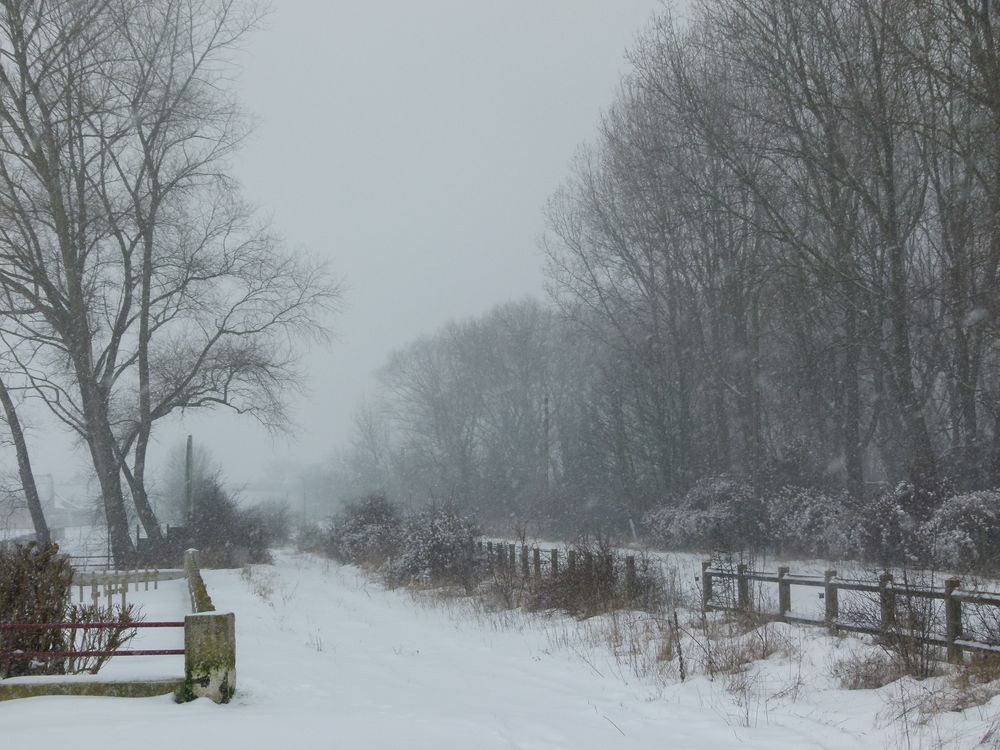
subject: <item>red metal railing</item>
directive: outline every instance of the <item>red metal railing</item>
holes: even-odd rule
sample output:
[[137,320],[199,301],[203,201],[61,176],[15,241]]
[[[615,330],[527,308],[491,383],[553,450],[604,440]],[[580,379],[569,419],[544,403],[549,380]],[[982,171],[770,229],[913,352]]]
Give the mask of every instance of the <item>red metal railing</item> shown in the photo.
[[[123,628],[184,628],[184,622],[131,622],[127,623],[113,622],[87,623],[22,623],[0,624],[0,630],[17,631],[71,629],[77,630]],[[17,658],[30,657],[35,658],[129,656],[164,655],[184,655],[185,649],[123,649],[112,651],[8,651],[0,651],[0,658]]]

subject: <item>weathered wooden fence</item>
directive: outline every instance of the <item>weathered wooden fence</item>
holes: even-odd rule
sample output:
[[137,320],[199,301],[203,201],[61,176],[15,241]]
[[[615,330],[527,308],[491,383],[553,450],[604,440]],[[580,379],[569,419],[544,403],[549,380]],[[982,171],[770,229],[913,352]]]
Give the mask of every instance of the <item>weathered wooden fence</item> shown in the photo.
[[[540,581],[544,578],[557,579],[562,575],[572,578],[578,577],[594,579],[599,575],[612,582],[619,575],[615,561],[622,558],[614,552],[595,553],[587,550],[568,549],[563,552],[554,547],[544,552],[538,547],[504,542],[480,541],[475,544],[475,551],[488,571],[516,575],[523,579]],[[639,585],[635,557],[627,554],[624,558],[624,574],[625,590],[630,597],[638,591]]]
[[[713,567],[710,560],[702,563],[702,604],[705,609],[727,610],[770,617],[783,621],[826,626],[832,630],[868,633],[888,638],[905,638],[945,648],[950,661],[961,660],[963,651],[982,652],[1000,654],[1000,645],[964,638],[964,605],[1000,607],[1000,593],[961,589],[960,579],[948,578],[941,588],[896,583],[891,573],[883,573],[877,580],[843,579],[838,577],[836,570],[828,570],[821,576],[791,574],[789,567],[779,567],[776,573],[753,571],[745,564],[738,564],[733,571]],[[898,598],[913,600],[940,600],[943,604],[943,622],[916,624],[898,619]],[[878,612],[874,622],[847,621],[841,618],[840,592],[859,592],[871,596],[873,602],[877,601]],[[824,606],[824,617],[820,619],[792,615],[791,592],[793,586],[820,588]],[[778,612],[763,612],[755,608],[751,590],[751,583],[772,584],[777,586]],[[735,581],[735,596],[723,601],[716,595],[715,584],[717,580]],[[939,632],[932,632],[936,623]]]
[[144,586],[144,590],[148,591],[151,583],[155,591],[160,581],[175,580],[186,577],[183,570],[138,569],[95,572],[74,572],[73,585],[78,591],[80,604],[85,601],[85,589],[89,589],[89,600],[95,608],[102,599],[106,599],[107,606],[110,608],[115,597],[120,597],[120,604],[122,608],[126,607],[129,584],[134,584],[134,591],[139,591],[140,584]]

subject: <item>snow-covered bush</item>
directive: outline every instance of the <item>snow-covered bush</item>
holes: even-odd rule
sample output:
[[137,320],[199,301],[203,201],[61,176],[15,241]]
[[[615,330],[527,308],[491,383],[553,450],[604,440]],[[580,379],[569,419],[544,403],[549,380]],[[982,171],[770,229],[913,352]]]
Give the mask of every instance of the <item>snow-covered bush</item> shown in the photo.
[[847,510],[847,498],[843,495],[833,495],[807,488],[787,486],[768,496],[766,503],[768,518],[768,542],[773,545],[782,553],[798,553],[826,557],[842,556],[850,545],[849,527],[853,522]]
[[373,494],[347,506],[333,518],[328,541],[328,554],[339,562],[363,565],[380,565],[398,550],[402,534],[402,517],[399,509],[382,494]]
[[0,678],[36,674],[61,674],[96,673],[109,657],[93,655],[99,652],[116,651],[128,643],[137,631],[128,625],[143,619],[135,605],[107,607],[86,606],[69,602],[74,572],[68,558],[60,553],[57,544],[39,545],[32,543],[0,550],[0,623],[40,624],[45,623],[70,623],[80,626],[97,622],[116,624],[98,629],[78,627],[67,629],[0,630],[0,652],[82,652],[83,656],[12,657],[0,659]]
[[476,523],[450,506],[432,506],[412,513],[404,519],[397,549],[388,566],[387,573],[391,581],[398,583],[406,581],[470,583],[475,571],[474,542],[481,533]]
[[856,510],[855,523],[850,535],[847,552],[867,560],[878,562],[882,566],[921,563],[925,562],[927,547],[921,535],[921,519],[917,502],[923,496],[908,482],[901,482],[896,487],[877,494]]
[[934,562],[954,570],[971,570],[995,572],[1000,566],[1000,489],[995,489],[962,494],[949,497],[922,527],[922,536],[932,545]]
[[654,544],[674,549],[748,549],[760,543],[766,520],[762,505],[755,498],[752,488],[744,482],[721,475],[701,480],[694,485],[675,506],[662,506],[649,512],[644,518],[647,533]]

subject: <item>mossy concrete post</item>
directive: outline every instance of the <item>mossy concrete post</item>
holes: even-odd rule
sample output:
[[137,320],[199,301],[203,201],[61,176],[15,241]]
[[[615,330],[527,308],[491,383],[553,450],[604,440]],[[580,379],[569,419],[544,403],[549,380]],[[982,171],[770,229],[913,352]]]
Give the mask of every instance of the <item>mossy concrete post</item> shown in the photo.
[[206,696],[217,703],[228,703],[235,691],[236,679],[236,656],[235,617],[233,613],[209,612],[185,615],[185,685],[178,697],[182,702]]

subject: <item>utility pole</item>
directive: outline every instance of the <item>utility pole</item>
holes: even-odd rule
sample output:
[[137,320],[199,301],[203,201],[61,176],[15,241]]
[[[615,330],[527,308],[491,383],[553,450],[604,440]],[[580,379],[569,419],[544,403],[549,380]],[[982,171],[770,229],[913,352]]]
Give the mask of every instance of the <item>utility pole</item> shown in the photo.
[[193,454],[193,440],[191,435],[187,435],[185,466],[185,524],[190,529],[193,525],[194,508],[193,499],[193,468],[192,464]]
[[550,436],[549,438],[550,424],[549,397],[546,393],[543,403],[543,447],[545,467],[545,491],[546,501],[550,496]]

